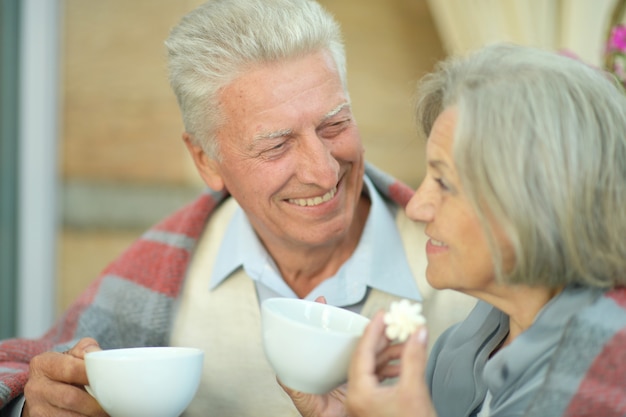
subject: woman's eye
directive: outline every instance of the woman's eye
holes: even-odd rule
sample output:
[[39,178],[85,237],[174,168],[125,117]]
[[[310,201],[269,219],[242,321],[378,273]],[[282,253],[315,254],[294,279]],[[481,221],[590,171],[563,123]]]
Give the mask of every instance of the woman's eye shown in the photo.
[[448,186],[442,178],[435,178],[435,182],[438,184],[441,189],[445,190],[449,190],[449,188]]

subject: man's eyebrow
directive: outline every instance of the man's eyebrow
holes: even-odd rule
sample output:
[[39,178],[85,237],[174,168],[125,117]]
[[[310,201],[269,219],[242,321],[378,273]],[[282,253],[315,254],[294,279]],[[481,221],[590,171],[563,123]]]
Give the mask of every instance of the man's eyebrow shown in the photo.
[[[278,131],[268,132],[263,132],[256,134],[253,138],[254,142],[261,140],[273,139],[281,137],[288,136],[293,134],[293,129],[283,129]],[[344,102],[339,105],[324,115],[322,120],[326,120],[331,118],[338,114],[345,108],[350,106],[350,102]]]
[[262,132],[255,135],[253,139],[255,141],[267,139],[274,139],[279,137],[288,136],[292,134],[293,133],[292,129],[284,129],[280,130],[271,132]]
[[344,102],[339,105],[335,108],[330,111],[326,114],[324,116],[322,120],[326,120],[333,117],[343,110],[345,108],[350,106],[350,102]]

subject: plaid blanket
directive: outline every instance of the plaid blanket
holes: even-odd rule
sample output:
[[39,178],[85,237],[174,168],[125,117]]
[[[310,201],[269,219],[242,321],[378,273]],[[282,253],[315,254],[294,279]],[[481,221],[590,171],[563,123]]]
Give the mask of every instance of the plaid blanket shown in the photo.
[[525,417],[565,416],[570,417],[611,417],[626,416],[626,288],[622,287],[609,291],[596,302],[576,315],[568,324],[550,366],[546,380],[526,412]]
[[[49,350],[62,351],[73,345],[79,338],[90,336],[98,340],[103,349],[121,347],[166,345],[168,341],[173,308],[197,240],[213,210],[228,194],[207,192],[149,230],[133,244],[96,279],[43,337],[35,340],[13,339],[0,341],[0,410],[22,392],[28,376],[28,362],[36,355]],[[581,312],[568,325],[553,361],[544,386],[533,401],[525,417],[567,416],[572,417],[609,417],[626,416],[626,288],[621,288],[606,293],[598,302]],[[366,173],[382,195],[404,207],[414,192],[410,188],[372,166],[367,164]]]
[[[97,339],[103,349],[142,346],[162,346],[168,343],[175,301],[181,288],[189,262],[197,241],[214,208],[227,197],[227,193],[216,193],[207,191],[192,202],[157,224],[145,233],[103,271],[101,275],[89,286],[45,335],[39,339],[11,339],[0,341],[0,409],[22,393],[28,377],[28,365],[31,358],[46,351],[63,351],[76,343],[82,336]],[[366,174],[384,197],[404,208],[413,193],[411,188],[369,164],[366,167]]]

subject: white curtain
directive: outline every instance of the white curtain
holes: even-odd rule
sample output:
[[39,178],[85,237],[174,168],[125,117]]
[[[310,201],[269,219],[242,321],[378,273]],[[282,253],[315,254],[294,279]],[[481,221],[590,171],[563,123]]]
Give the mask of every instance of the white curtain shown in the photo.
[[591,65],[601,65],[607,26],[617,0],[427,0],[446,51],[451,54],[462,53],[492,42],[506,41],[529,45],[551,50],[569,50]]

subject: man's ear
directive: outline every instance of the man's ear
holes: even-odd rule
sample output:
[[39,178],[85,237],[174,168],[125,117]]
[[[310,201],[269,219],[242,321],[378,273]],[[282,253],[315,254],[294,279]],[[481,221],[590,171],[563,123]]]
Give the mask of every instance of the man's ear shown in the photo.
[[200,175],[209,188],[213,189],[215,191],[220,191],[224,189],[224,182],[222,178],[218,162],[208,156],[201,146],[197,145],[191,135],[190,133],[184,132],[182,138],[189,152]]

